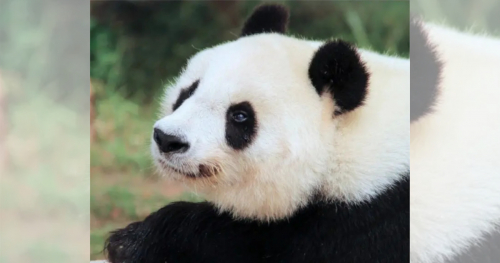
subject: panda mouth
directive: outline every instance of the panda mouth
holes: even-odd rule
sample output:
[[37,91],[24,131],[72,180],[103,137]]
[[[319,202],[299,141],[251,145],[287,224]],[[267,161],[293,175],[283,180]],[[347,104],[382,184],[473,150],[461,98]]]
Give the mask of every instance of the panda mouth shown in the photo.
[[163,167],[174,171],[175,172],[185,176],[189,178],[195,179],[196,178],[206,178],[214,176],[218,171],[218,169],[210,169],[210,167],[202,164],[198,165],[198,172],[195,173],[191,172],[186,172],[179,169],[168,164],[163,160],[159,158],[159,161]]

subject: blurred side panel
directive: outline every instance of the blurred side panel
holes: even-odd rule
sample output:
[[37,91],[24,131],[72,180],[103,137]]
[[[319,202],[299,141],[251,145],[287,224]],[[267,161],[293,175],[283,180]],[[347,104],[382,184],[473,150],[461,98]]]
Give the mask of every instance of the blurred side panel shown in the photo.
[[43,0],[39,1],[21,0],[3,0],[0,4],[0,262],[89,262],[89,166],[90,162],[89,103],[89,1]]
[[500,108],[498,101],[500,94],[500,23],[500,0],[463,1],[448,0],[438,1],[416,0],[411,2],[410,7],[413,18],[410,34],[411,58],[411,199],[411,250],[413,263],[442,262],[464,262],[487,263],[500,262],[500,233],[497,228],[500,223],[500,135]]

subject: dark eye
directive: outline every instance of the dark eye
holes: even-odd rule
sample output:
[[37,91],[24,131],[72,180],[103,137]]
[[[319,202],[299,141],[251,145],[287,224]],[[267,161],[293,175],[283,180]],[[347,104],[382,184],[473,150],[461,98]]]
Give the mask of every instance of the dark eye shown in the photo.
[[242,111],[237,111],[233,113],[232,114],[232,118],[234,121],[239,123],[244,122],[247,120],[248,116],[246,112]]
[[189,95],[187,96],[191,97],[194,93],[194,91],[196,90],[193,89],[189,90]]

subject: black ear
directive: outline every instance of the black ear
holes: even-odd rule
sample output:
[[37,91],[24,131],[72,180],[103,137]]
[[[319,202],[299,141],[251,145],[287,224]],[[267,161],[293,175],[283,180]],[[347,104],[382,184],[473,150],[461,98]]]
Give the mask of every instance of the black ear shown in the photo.
[[366,70],[364,65],[359,56],[355,47],[346,42],[339,40],[327,42],[317,50],[310,64],[309,71],[309,77],[317,92],[320,96],[325,92],[331,93],[332,97],[335,101],[337,107],[335,113],[338,114],[351,111],[361,105],[366,97],[369,75]]
[[287,8],[281,5],[269,4],[259,6],[254,10],[252,14],[246,21],[241,32],[241,36],[245,36],[262,33],[285,33],[287,28],[288,23],[289,13]]

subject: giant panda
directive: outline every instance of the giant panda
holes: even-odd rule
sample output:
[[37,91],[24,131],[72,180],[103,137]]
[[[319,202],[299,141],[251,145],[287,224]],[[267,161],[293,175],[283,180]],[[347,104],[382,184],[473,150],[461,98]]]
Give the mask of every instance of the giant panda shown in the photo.
[[410,216],[411,263],[466,262],[483,262],[488,253],[492,259],[485,262],[498,262],[500,242],[499,233],[494,231],[500,222],[500,102],[500,40],[484,35],[474,34],[457,30],[445,25],[429,23],[415,17],[411,24],[411,55],[412,63],[411,86],[411,112],[412,118],[410,155],[411,159]]
[[256,8],[244,24],[239,38],[199,52],[191,58],[177,80],[166,89],[159,119],[153,126],[151,150],[154,161],[160,174],[185,186],[207,199],[204,203],[178,202],[169,204],[144,219],[112,232],[106,244],[108,258],[111,263],[206,262],[231,263],[300,262],[409,262],[409,93],[410,69],[409,60],[362,50],[342,40],[312,41],[285,35],[289,14],[285,7],[278,5],[264,5]]

